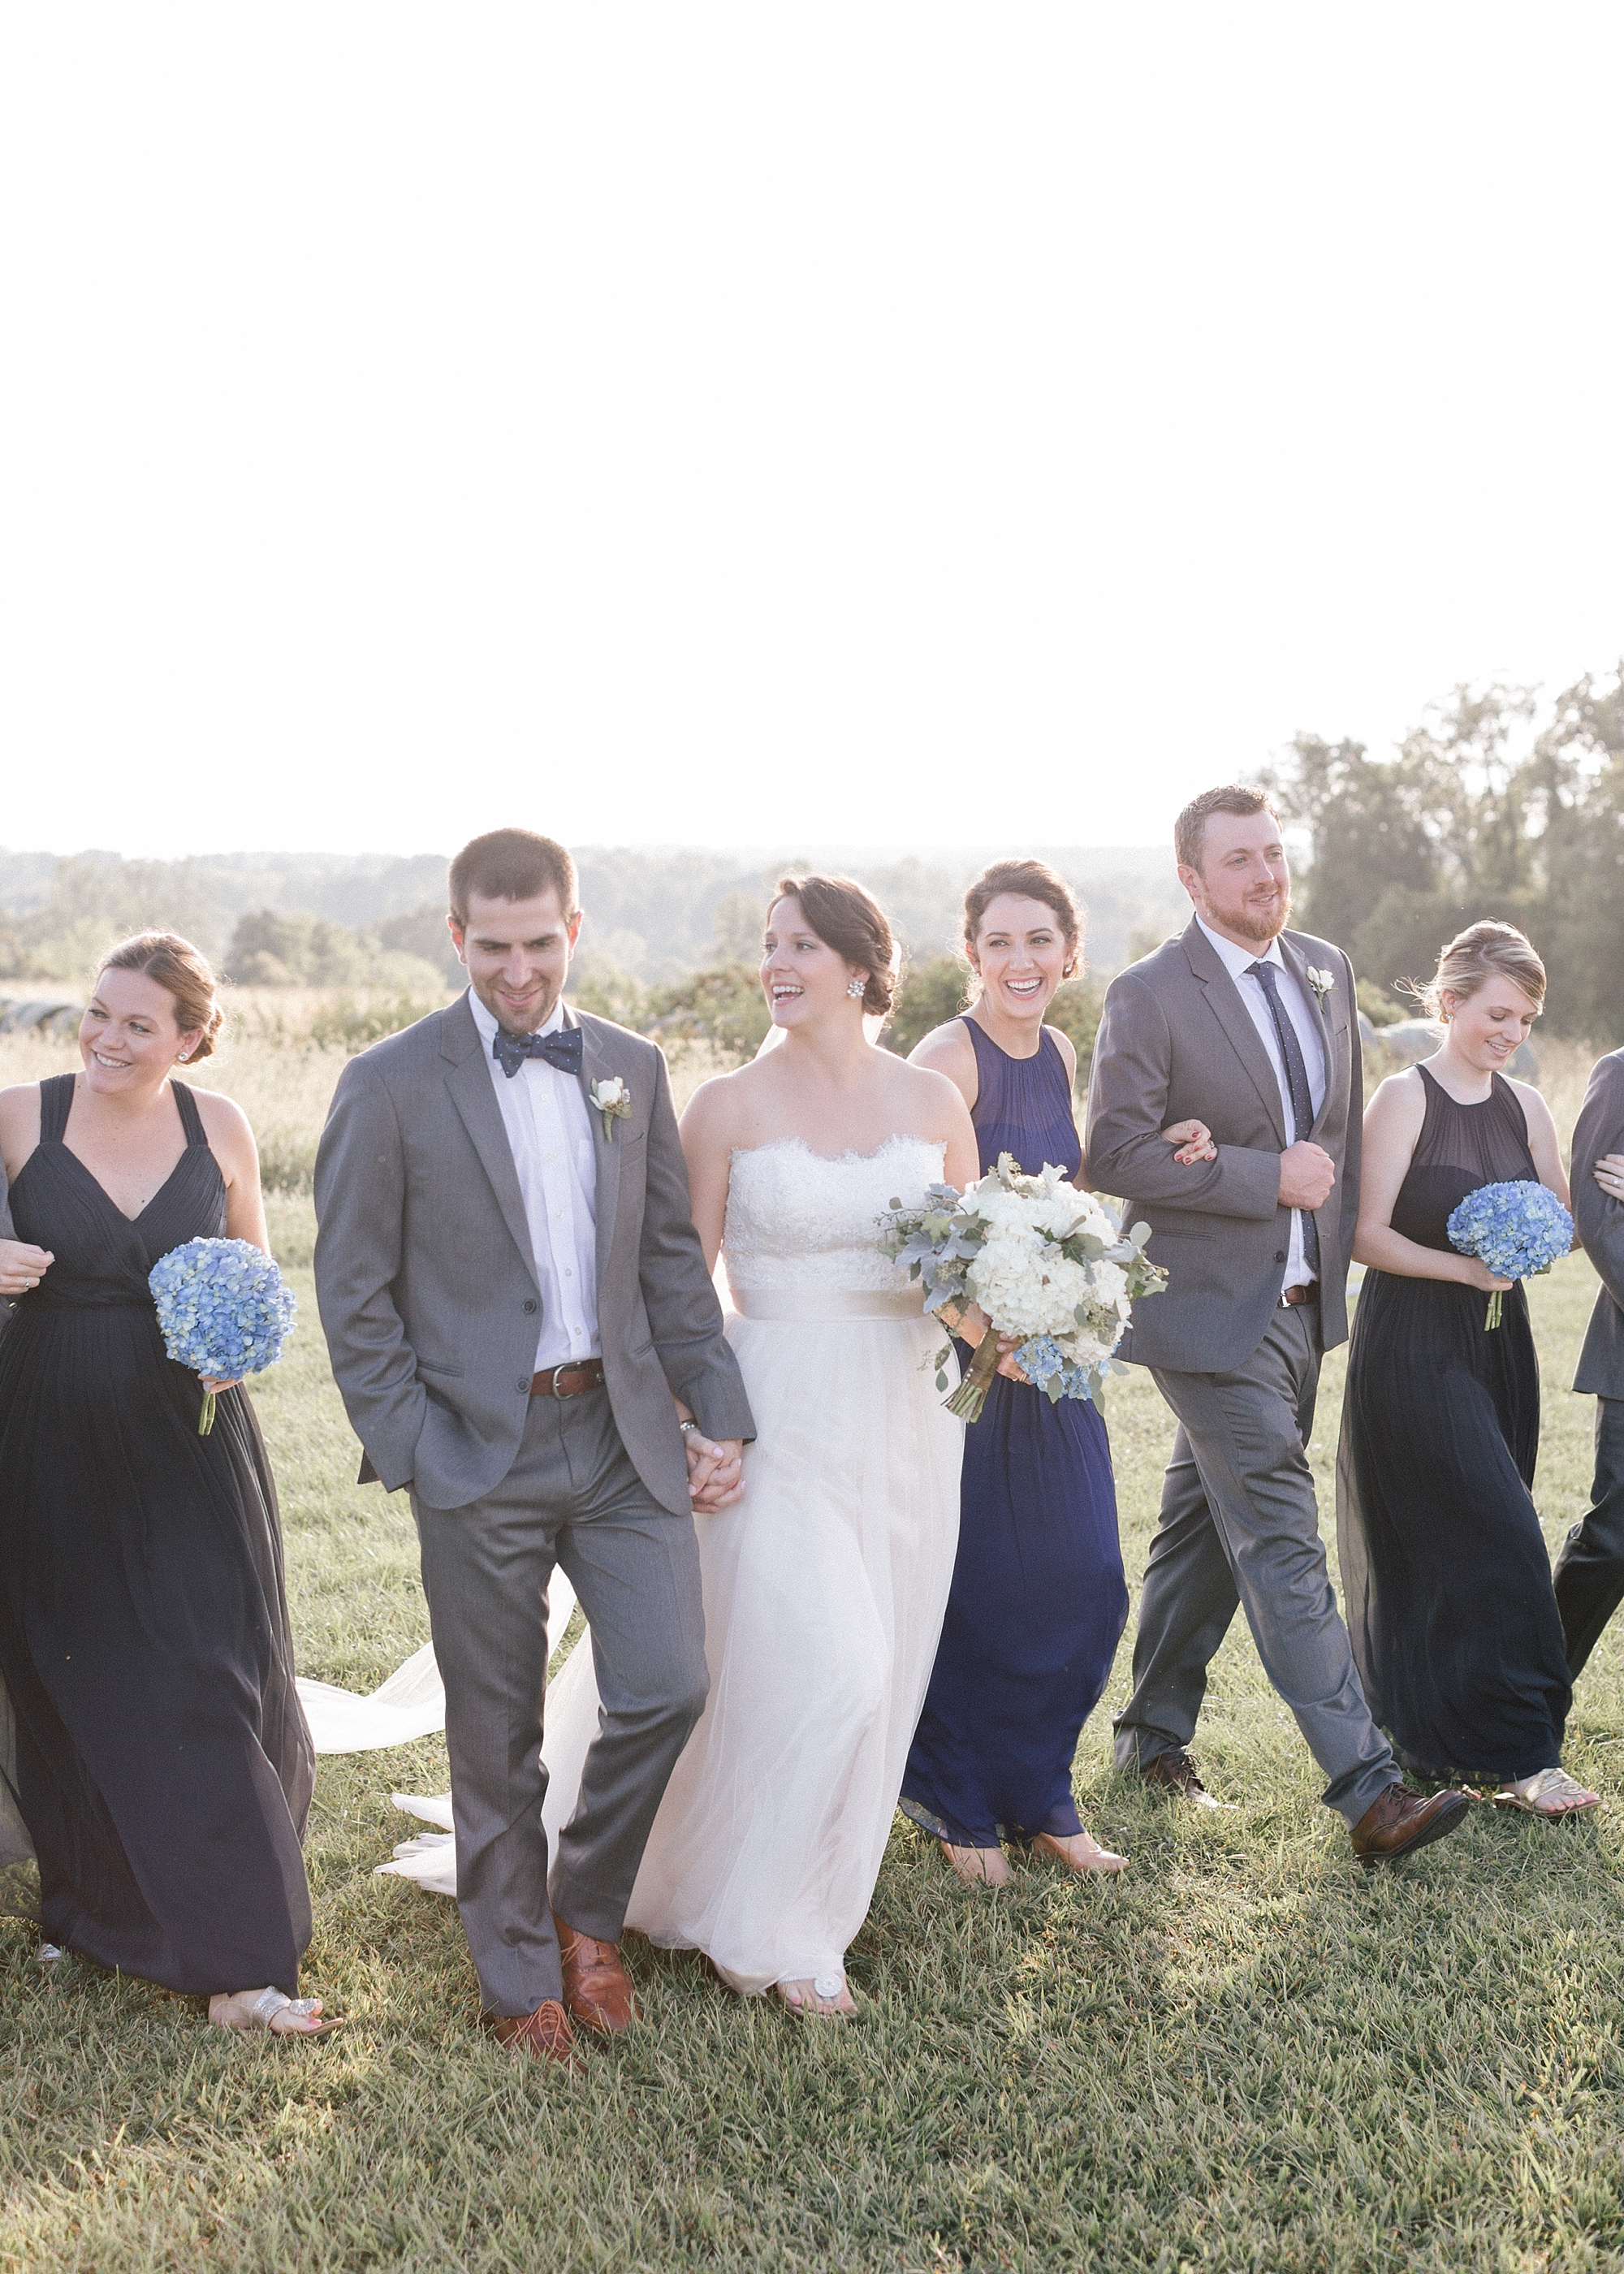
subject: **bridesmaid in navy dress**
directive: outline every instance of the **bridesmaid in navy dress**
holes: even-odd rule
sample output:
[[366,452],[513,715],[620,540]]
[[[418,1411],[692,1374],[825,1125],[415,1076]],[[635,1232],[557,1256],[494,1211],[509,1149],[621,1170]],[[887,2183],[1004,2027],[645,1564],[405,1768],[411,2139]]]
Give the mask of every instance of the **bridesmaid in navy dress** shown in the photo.
[[[1080,1729],[1103,1691],[1128,1610],[1107,1427],[1092,1402],[1048,1400],[1006,1356],[981,1418],[966,1430],[959,1544],[950,1601],[934,1671],[901,1790],[903,1811],[940,1839],[947,1860],[968,1882],[1001,1885],[1011,1876],[1002,1843],[1038,1850],[1077,1871],[1117,1871],[1126,1861],[1099,1846],[1081,1826],[1071,1790],[1071,1765]],[[912,1056],[955,1081],[973,1111],[983,1174],[1007,1151],[1028,1174],[1054,1163],[1077,1179],[1083,1158],[1071,1107],[1076,1058],[1069,1040],[1042,1020],[1056,987],[1078,968],[1080,928],[1078,907],[1063,877],[1036,860],[995,863],[970,889],[965,902],[966,951],[982,983],[971,1011],[923,1039]],[[966,1341],[980,1340],[979,1321],[964,1321]],[[1169,1134],[1181,1141],[1197,1133],[1193,1124]]]

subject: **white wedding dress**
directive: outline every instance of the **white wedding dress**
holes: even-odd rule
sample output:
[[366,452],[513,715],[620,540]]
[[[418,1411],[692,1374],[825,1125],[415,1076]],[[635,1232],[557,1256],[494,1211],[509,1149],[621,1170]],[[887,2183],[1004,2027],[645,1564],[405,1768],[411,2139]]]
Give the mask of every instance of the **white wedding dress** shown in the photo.
[[[660,1946],[700,1948],[736,1990],[756,1993],[787,1978],[833,1983],[869,1906],[944,1615],[957,1545],[962,1425],[944,1411],[931,1361],[945,1337],[876,1249],[877,1219],[893,1200],[916,1206],[943,1168],[943,1147],[897,1135],[871,1156],[820,1156],[798,1137],[733,1154],[723,1253],[735,1314],[726,1322],[758,1429],[745,1457],[745,1498],[725,1512],[698,1517],[710,1684],[706,1710],[677,1765],[652,1829],[626,1922]],[[548,1695],[544,1751],[551,1777],[544,1815],[551,1836],[569,1816],[599,1711],[590,1648],[576,1646]],[[394,1868],[432,1886],[455,1886],[452,1841],[445,1834],[405,1844]],[[417,1802],[410,1808],[449,1827],[449,1803]]]

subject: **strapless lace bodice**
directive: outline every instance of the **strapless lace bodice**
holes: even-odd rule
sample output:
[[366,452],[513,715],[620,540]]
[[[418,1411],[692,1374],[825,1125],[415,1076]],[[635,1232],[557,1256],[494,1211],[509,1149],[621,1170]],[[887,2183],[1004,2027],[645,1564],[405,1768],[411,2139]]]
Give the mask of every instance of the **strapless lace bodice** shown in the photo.
[[896,1134],[871,1155],[819,1156],[800,1137],[737,1150],[733,1155],[724,1232],[724,1260],[735,1308],[748,1317],[919,1316],[923,1299],[917,1287],[898,1291],[895,1267],[878,1249],[879,1219],[895,1199],[909,1208],[921,1203],[928,1186],[942,1177],[945,1147],[916,1137]]

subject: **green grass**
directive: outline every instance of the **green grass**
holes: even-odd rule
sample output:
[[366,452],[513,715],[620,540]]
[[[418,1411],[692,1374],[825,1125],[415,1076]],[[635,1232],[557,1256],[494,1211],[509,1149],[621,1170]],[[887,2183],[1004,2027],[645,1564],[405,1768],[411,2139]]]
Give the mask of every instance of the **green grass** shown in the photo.
[[[1207,1818],[1139,1799],[1109,1773],[1109,1713],[1126,1694],[1127,1645],[1077,1763],[1085,1818],[1134,1860],[1122,1881],[1081,1885],[1035,1868],[1000,1900],[962,1888],[900,1818],[851,1972],[868,2002],[859,2026],[818,2030],[720,1991],[695,1959],[631,1946],[647,2025],[575,2080],[513,2063],[479,2037],[476,1986],[454,1906],[370,1870],[408,1829],[387,1794],[446,1784],[439,1743],[323,1764],[308,1847],[318,1919],[306,1982],[351,2018],[327,2044],[303,2046],[211,2033],[187,2004],[70,1963],[43,1977],[22,1923],[0,1924],[0,2267],[35,2270],[677,2268],[1550,2269],[1624,2267],[1624,2052],[1620,2042],[1624,1634],[1606,1638],[1579,1690],[1568,1759],[1614,1803],[1596,1820],[1557,1829],[1483,1809],[1460,1835],[1385,1875],[1360,1872],[1239,1621],[1218,1661],[1199,1744],[1203,1768],[1239,1811]],[[256,1393],[281,1480],[297,1633],[307,1672],[370,1687],[427,1634],[407,1508],[353,1483],[355,1451],[327,1374],[308,1286],[309,1210],[286,1201],[273,1229],[304,1300],[302,1334]],[[1533,1288],[1547,1389],[1540,1504],[1553,1541],[1583,1502],[1592,1404],[1565,1389],[1594,1282],[1579,1258]],[[1152,1388],[1137,1374],[1116,1390],[1110,1412],[1131,1578],[1140,1572],[1170,1430]],[[1341,1359],[1328,1366],[1314,1451],[1328,1532]]]

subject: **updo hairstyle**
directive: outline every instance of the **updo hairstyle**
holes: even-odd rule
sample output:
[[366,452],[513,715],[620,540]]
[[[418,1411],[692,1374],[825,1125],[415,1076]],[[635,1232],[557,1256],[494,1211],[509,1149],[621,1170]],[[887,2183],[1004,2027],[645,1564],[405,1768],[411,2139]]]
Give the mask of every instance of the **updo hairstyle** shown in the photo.
[[1519,989],[1538,1009],[1542,1006],[1547,983],[1545,966],[1523,933],[1510,924],[1486,919],[1466,928],[1441,950],[1435,974],[1430,983],[1400,982],[1430,1019],[1447,1021],[1440,998],[1447,989],[1460,1000],[1468,999],[1495,977],[1504,977]]
[[963,934],[966,950],[974,948],[989,904],[1002,894],[1010,893],[1036,900],[1049,907],[1065,939],[1068,954],[1062,978],[1071,980],[1080,968],[1082,918],[1078,901],[1066,880],[1047,864],[1034,858],[1009,859],[991,865],[970,885],[964,898]]
[[211,1055],[224,1023],[224,1013],[217,999],[217,981],[210,965],[199,949],[183,937],[170,932],[142,931],[105,953],[97,968],[96,983],[109,968],[143,973],[171,996],[178,1030],[183,1034],[199,1028],[199,1039],[188,1052],[186,1063],[194,1063]]
[[795,898],[809,929],[848,963],[868,973],[861,1006],[866,1014],[886,1016],[893,1007],[898,983],[896,947],[890,922],[872,896],[853,880],[841,876],[814,876],[780,878],[773,899]]

